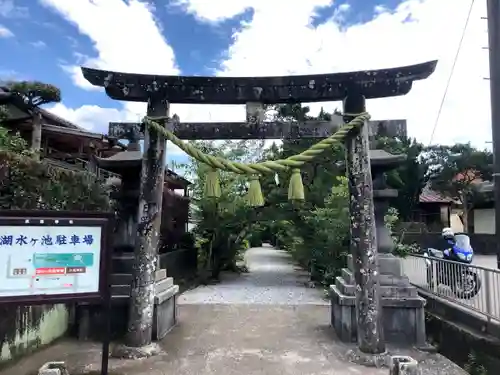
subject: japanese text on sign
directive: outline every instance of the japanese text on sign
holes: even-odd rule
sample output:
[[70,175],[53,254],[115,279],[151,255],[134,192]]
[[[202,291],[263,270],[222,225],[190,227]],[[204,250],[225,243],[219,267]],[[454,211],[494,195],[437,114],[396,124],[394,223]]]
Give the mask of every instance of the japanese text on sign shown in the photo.
[[98,226],[91,227],[69,226],[56,225],[52,226],[17,225],[9,226],[0,226],[0,264],[5,264],[6,268],[0,269],[0,297],[26,296],[33,295],[46,295],[96,293],[99,291],[100,281],[101,244],[102,228]]
[[67,245],[67,244],[75,246],[81,244],[87,245],[91,245],[95,242],[92,234],[87,234],[80,237],[79,235],[73,234],[69,236],[63,235],[57,235],[54,237],[50,235],[46,235],[39,237],[41,238],[32,237],[22,234],[15,236],[11,234],[4,234],[0,236],[0,246],[13,246],[17,245],[20,246],[29,245],[34,246],[38,244],[43,246],[62,245]]

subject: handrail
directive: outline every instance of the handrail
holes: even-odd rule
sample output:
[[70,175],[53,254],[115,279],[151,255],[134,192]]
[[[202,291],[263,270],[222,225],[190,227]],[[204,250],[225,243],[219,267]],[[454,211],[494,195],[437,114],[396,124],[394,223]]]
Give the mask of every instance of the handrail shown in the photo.
[[[500,324],[500,270],[481,266],[471,265],[434,257],[427,257],[420,254],[411,254],[402,260],[404,272],[412,284],[422,291],[448,301],[453,304],[458,308],[465,308],[473,315],[478,315],[485,318],[488,322],[494,321]],[[472,294],[468,295],[462,292],[460,287],[464,268],[477,275],[476,277],[470,276],[469,280],[474,281],[471,285],[480,285],[477,294]],[[426,263],[430,260],[430,264]]]
[[[434,257],[429,257],[428,259],[436,260],[451,264],[454,264],[462,266],[466,265],[468,267],[475,269],[482,270],[495,273],[500,274],[500,270],[482,266],[480,266],[472,264],[465,264],[460,262]],[[421,258],[428,258],[421,254],[417,253],[413,253],[408,256],[411,256]]]
[[56,167],[72,171],[80,172],[84,171],[96,175],[97,178],[108,179],[106,178],[116,177],[120,178],[120,176],[112,172],[99,168],[95,167],[95,173],[90,167],[89,162],[82,159],[74,158],[80,163],[76,164],[69,163],[61,160],[52,158],[49,156],[44,158],[41,160]]

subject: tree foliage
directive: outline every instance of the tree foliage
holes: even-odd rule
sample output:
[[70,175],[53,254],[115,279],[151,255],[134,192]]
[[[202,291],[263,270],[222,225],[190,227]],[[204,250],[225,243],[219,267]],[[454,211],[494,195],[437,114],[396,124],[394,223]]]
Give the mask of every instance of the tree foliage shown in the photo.
[[25,209],[58,210],[105,211],[111,210],[107,190],[90,175],[84,172],[73,172],[51,167],[48,165],[33,158],[25,140],[18,135],[11,134],[5,129],[0,127],[0,209]]
[[53,85],[37,81],[21,81],[17,82],[11,82],[7,84],[7,88],[11,91],[21,96],[28,105],[36,107],[45,104],[61,101],[61,94],[60,89]]
[[[248,248],[248,238],[256,211],[247,207],[244,195],[246,191],[247,177],[227,172],[220,172],[221,197],[217,198],[205,198],[204,193],[205,177],[209,169],[206,165],[195,160],[192,160],[188,163],[176,166],[185,170],[193,182],[192,191],[192,216],[197,224],[193,231],[199,252],[200,275],[202,280],[218,279],[221,271],[226,269],[237,270],[236,263],[242,250]],[[250,142],[225,142],[221,145],[211,142],[193,141],[194,145],[205,153],[220,156],[235,161],[251,161],[254,156],[259,153],[259,144]]]
[[[243,196],[246,191],[247,177],[221,172],[222,196],[216,200],[209,200],[203,197],[204,176],[208,169],[202,164],[193,161],[187,166],[195,183],[194,197],[197,207],[195,215],[199,222],[194,232],[204,260],[205,269],[216,277],[219,271],[233,264],[237,254],[249,244],[258,245],[265,240],[290,252],[299,263],[310,270],[314,280],[328,285],[334,282],[334,278],[345,265],[350,239],[349,195],[345,175],[345,149],[343,144],[338,144],[301,168],[301,172],[305,193],[305,202],[298,204],[289,202],[287,197],[290,172],[261,176],[261,185],[266,205],[258,209],[246,207]],[[426,148],[414,139],[408,138],[378,136],[374,141],[375,146],[393,154],[405,154],[407,159],[400,166],[387,174],[387,186],[398,190],[399,196],[390,203],[392,207],[384,219],[391,230],[398,220],[409,221],[413,220],[413,211],[418,208],[421,191],[430,178],[437,191],[449,190],[463,191],[464,181],[455,181],[451,176],[460,171],[471,170],[477,171],[484,179],[491,175],[490,167],[491,155],[474,149],[466,145],[457,145],[453,147],[437,146]],[[219,146],[212,142],[195,142],[196,146],[209,153],[235,160],[249,162],[282,159],[302,152],[315,143],[318,139],[284,139],[281,145],[273,144],[262,151],[262,142],[226,142]],[[316,117],[309,115],[309,108],[296,104],[273,106],[269,108],[276,120],[298,122],[315,119],[330,120],[331,115],[323,111]],[[404,255],[412,250],[401,244],[397,235],[393,234],[397,255]]]
[[391,201],[391,206],[397,210],[399,219],[403,221],[411,221],[413,211],[417,209],[421,192],[426,182],[427,165],[421,162],[420,156],[424,148],[422,144],[411,138],[406,137],[398,138],[380,137],[375,140],[375,147],[386,151],[393,154],[401,154],[406,155],[406,159],[401,166],[394,170],[387,173],[387,183],[389,187],[398,190],[398,196]]
[[476,194],[477,182],[491,180],[492,176],[492,172],[493,156],[491,152],[484,150],[479,150],[468,144],[457,144],[452,146],[439,145],[428,147],[423,154],[424,161],[428,166],[428,172],[427,176],[431,184],[431,188],[461,203],[463,209],[462,220],[466,230],[468,226],[468,213],[470,209],[470,203]]
[[439,145],[426,148],[424,157],[425,162],[429,167],[428,176],[430,180],[432,188],[458,200],[462,199],[464,194],[468,194],[471,190],[474,182],[481,180],[491,180],[492,172],[493,156],[491,152],[476,149],[469,144],[457,144],[452,146],[447,146]]

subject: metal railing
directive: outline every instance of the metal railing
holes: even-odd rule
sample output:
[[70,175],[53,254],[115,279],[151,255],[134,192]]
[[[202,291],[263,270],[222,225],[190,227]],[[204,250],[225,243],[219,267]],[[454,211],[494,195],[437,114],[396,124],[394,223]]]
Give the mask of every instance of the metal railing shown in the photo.
[[116,177],[120,178],[121,176],[103,169],[99,168],[92,168],[89,162],[82,159],[75,159],[77,163],[73,164],[52,158],[50,156],[43,159],[44,162],[50,165],[55,167],[77,172],[82,172],[82,171],[94,174],[99,180],[104,181],[110,178]]
[[[464,308],[471,313],[485,318],[488,322],[493,320],[500,324],[500,270],[465,264],[433,257],[426,257],[422,255],[412,254],[402,260],[404,272],[412,284],[424,291],[449,301],[459,308]],[[478,293],[473,293],[474,289],[479,287]]]

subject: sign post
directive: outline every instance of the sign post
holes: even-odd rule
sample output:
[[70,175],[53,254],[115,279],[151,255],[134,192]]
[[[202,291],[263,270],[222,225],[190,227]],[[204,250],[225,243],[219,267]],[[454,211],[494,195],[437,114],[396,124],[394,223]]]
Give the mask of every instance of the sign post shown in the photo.
[[109,282],[109,268],[111,257],[109,242],[111,236],[113,215],[104,213],[53,211],[35,211],[14,210],[0,212],[0,264],[4,265],[0,270],[0,304],[27,305],[81,302],[99,303],[104,307],[105,333],[103,341],[102,366],[101,374],[108,375],[111,298]]

